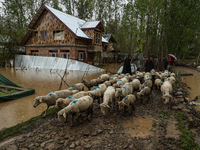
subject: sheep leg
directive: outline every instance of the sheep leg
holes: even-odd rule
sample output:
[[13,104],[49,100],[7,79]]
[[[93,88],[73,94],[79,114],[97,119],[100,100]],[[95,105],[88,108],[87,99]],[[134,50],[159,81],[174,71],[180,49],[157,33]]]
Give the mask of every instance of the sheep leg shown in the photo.
[[47,111],[49,107],[47,104],[47,107],[43,116],[43,119],[46,115]]

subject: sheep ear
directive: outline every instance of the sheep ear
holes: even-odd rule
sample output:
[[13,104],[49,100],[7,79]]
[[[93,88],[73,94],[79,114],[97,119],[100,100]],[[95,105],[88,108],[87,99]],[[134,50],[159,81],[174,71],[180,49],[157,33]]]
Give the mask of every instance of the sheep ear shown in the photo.
[[124,102],[122,103],[126,106],[129,106]]
[[63,116],[66,121],[66,113],[64,111]]
[[110,108],[110,106],[106,105],[107,108]]
[[40,97],[39,100],[40,103],[42,103],[42,97]]

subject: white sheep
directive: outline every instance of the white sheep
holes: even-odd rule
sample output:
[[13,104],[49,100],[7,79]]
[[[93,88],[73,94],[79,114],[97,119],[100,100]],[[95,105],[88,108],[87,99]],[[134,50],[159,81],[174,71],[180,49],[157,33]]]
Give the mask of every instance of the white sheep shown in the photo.
[[139,88],[140,90],[145,87],[150,87],[151,88],[153,84],[152,81],[153,80],[146,80],[142,85],[141,83]]
[[139,79],[135,79],[133,80],[130,82],[129,82],[131,86],[132,84],[133,90],[135,90],[139,89],[140,84],[140,80]]
[[175,84],[176,80],[173,76],[171,76],[167,78],[163,81],[169,81],[172,85],[173,86]]
[[111,107],[109,105],[113,102],[114,104],[115,92],[115,88],[113,86],[109,86],[104,93],[103,98],[103,103],[100,104],[101,111],[104,116],[107,114],[107,109]]
[[35,108],[42,103],[46,103],[47,107],[47,109],[45,111],[44,116],[46,116],[46,113],[49,107],[54,105],[56,104],[56,100],[59,98],[65,98],[78,92],[80,91],[77,90],[62,90],[58,91],[52,92],[44,96],[40,96],[36,97],[34,101],[34,105],[33,105]]
[[151,80],[152,80],[152,75],[148,72],[146,73],[145,73],[144,77],[144,81]]
[[69,103],[75,99],[77,99],[84,96],[87,96],[89,93],[85,91],[80,91],[82,92],[79,92],[73,95],[71,95],[66,98],[60,98],[56,100],[56,103],[55,108],[58,109],[63,108],[69,105]]
[[140,99],[143,104],[144,102],[145,97],[146,98],[148,102],[149,101],[149,97],[151,93],[151,88],[149,87],[144,87],[144,88],[140,90],[141,91],[137,93],[136,96],[139,101]]
[[68,115],[72,115],[72,120],[71,125],[73,125],[74,120],[75,120],[79,117],[80,113],[87,111],[87,119],[90,113],[92,118],[93,110],[93,98],[89,96],[84,96],[82,97],[78,99],[73,100],[69,105],[61,110],[57,113],[58,117],[58,120],[61,121],[61,117],[63,116],[65,121],[66,121]]
[[118,77],[111,77],[109,81],[110,81],[111,85],[115,84],[118,80]]
[[135,109],[134,106],[136,100],[136,96],[132,94],[130,94],[128,95],[121,100],[123,101],[118,101],[119,110],[123,110],[124,113],[125,111],[124,107],[126,107],[124,106],[128,107],[128,111],[130,111],[131,108],[131,112],[132,114],[132,110]]
[[157,89],[161,89],[160,88],[163,83],[164,82],[160,79],[155,79],[154,84]]
[[168,81],[164,81],[164,82],[161,87],[161,91],[163,96],[164,102],[164,104],[167,104],[170,100],[171,99],[172,101],[173,97],[171,96],[172,90],[173,92],[172,84]]
[[97,78],[99,79],[103,82],[107,81],[108,79],[109,81],[110,76],[107,74],[103,74]]
[[98,99],[98,103],[100,103],[101,100],[103,95],[106,90],[106,88],[107,88],[105,84],[100,84],[100,85],[94,88],[93,90],[87,92],[91,95],[89,96],[91,96],[95,99]]
[[133,88],[131,84],[130,83],[126,83],[122,86],[124,87],[118,88],[116,89],[115,96],[117,98],[119,98],[127,96],[128,94],[132,94],[133,92]]
[[85,81],[87,80],[82,80],[82,82],[88,89],[89,90],[93,87],[98,85],[99,83],[99,79],[91,79],[93,80]]
[[70,90],[75,90],[84,91],[84,84],[82,83],[78,83],[74,85],[73,85],[68,88]]
[[111,86],[111,81],[105,81],[104,83],[107,87],[110,86]]
[[128,82],[127,77],[126,79],[125,77],[117,81],[117,83],[113,85],[115,88],[121,87],[126,83]]

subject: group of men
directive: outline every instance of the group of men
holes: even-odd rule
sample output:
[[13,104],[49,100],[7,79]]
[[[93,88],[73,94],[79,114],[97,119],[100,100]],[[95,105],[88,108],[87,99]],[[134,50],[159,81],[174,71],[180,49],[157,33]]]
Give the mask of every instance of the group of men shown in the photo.
[[[149,57],[144,57],[141,61],[141,70],[146,71],[144,72],[149,72],[153,69],[158,70],[156,71],[160,71],[169,70],[171,73],[173,70],[173,68],[175,60],[173,57],[169,56],[167,60],[167,57],[160,57],[157,59],[152,59],[154,58],[147,56]],[[132,74],[131,69],[131,64],[133,60],[129,54],[124,61],[124,63],[122,73],[127,73]]]

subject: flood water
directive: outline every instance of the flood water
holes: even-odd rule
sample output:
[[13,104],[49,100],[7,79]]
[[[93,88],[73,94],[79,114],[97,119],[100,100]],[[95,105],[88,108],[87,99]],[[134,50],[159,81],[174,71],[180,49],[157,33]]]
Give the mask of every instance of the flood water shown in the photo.
[[[182,76],[182,81],[186,83],[190,88],[189,90],[188,88],[188,90],[190,94],[189,100],[191,100],[195,98],[196,96],[200,96],[200,76],[184,76],[183,78]],[[200,111],[200,104],[199,106],[195,106],[196,110]],[[196,102],[200,103],[200,97]]]
[[[60,74],[62,77],[64,72],[63,71],[49,70],[37,70],[33,69],[21,70],[16,70],[12,68],[0,68],[0,73],[16,84],[23,87],[35,89],[35,94],[22,98],[15,100],[0,103],[0,130],[4,128],[7,128],[27,120],[35,116],[41,115],[40,114],[46,109],[46,105],[42,104],[40,105],[36,108],[33,107],[33,104],[35,97],[48,94],[50,92],[59,90],[60,85],[61,81],[61,77],[57,74]],[[84,71],[69,71],[69,74],[66,75],[65,78],[66,83],[71,86],[72,85],[82,81],[81,80],[82,78],[85,73]],[[89,71],[84,77],[84,79],[88,80],[93,78],[97,78],[102,72],[98,72],[94,71],[93,72]],[[63,84],[61,89],[66,89],[69,87]],[[87,90],[86,86],[84,90]]]

